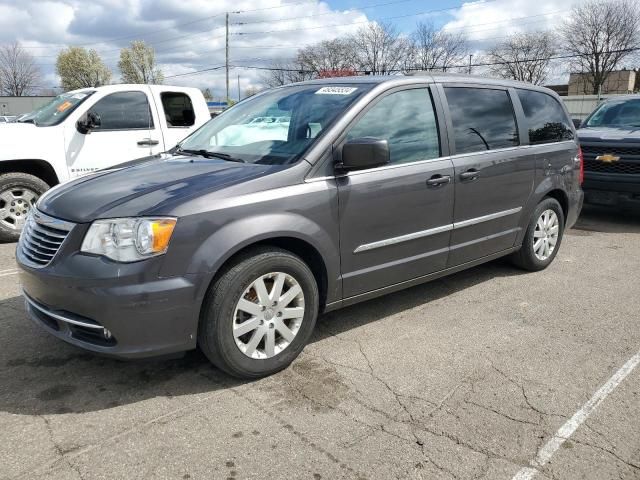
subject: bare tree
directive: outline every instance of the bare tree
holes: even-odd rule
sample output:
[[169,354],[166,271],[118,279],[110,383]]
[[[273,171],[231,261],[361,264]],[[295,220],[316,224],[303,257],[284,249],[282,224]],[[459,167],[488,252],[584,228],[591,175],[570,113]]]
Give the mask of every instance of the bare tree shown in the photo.
[[519,33],[510,36],[495,45],[487,51],[485,58],[487,62],[489,73],[495,76],[528,82],[539,85],[545,81],[548,75],[551,58],[555,53],[555,41],[551,32],[536,32],[534,33]]
[[337,39],[320,42],[319,44],[307,46],[298,50],[296,57],[297,63],[305,70],[311,71],[317,76],[322,76],[329,72],[338,72],[355,71],[356,67],[356,54],[352,45],[346,38],[337,38]]
[[307,71],[297,62],[284,63],[278,62],[273,62],[268,68],[267,74],[262,79],[265,84],[270,87],[274,87],[306,80],[314,78],[313,72]]
[[572,61],[572,71],[585,73],[585,93],[598,94],[610,73],[620,66],[621,62],[640,47],[640,10],[636,2],[631,0],[589,0],[573,7],[572,12],[561,28],[561,34],[563,38],[564,48],[568,53],[575,56]]
[[4,95],[15,96],[21,96],[30,94],[36,86],[41,76],[40,71],[34,61],[32,56],[24,50],[17,41],[12,44],[0,47],[0,89]]
[[352,44],[355,51],[355,59],[357,70],[372,74],[390,74],[405,68],[410,50],[410,43],[407,38],[403,37],[394,26],[388,23],[370,23],[360,28],[348,41]]
[[469,52],[468,46],[466,38],[463,34],[455,34],[445,31],[436,29],[432,23],[422,22],[417,24],[416,31],[412,34],[409,64],[411,68],[428,71],[431,70],[445,70],[458,65],[465,59]]

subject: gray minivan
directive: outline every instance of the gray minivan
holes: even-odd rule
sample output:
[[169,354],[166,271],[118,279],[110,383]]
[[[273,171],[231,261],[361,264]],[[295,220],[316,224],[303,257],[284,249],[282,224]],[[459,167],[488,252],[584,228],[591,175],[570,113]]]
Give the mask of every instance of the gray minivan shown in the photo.
[[557,254],[564,230],[575,223],[582,204],[582,161],[573,125],[555,92],[523,83],[445,74],[433,75],[340,78],[305,82],[272,89],[245,100],[204,125],[169,152],[66,183],[47,192],[32,210],[16,250],[27,309],[32,319],[56,337],[91,351],[127,358],[169,354],[199,347],[214,364],[234,376],[254,378],[280,371],[294,360],[310,338],[318,314],[382,295],[508,255],[521,267],[533,271],[545,269]]

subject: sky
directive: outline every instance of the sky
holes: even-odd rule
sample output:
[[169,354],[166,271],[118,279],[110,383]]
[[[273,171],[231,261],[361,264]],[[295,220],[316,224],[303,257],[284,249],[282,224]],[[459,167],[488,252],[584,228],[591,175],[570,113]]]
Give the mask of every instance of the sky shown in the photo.
[[[426,21],[452,32],[467,34],[473,51],[479,52],[487,45],[515,32],[554,29],[569,12],[575,0],[486,0],[469,2],[449,0],[104,0],[0,0],[0,45],[18,40],[33,57],[43,73],[40,83],[42,87],[58,86],[60,82],[55,73],[55,58],[62,48],[72,45],[95,49],[113,71],[113,80],[118,81],[117,63],[120,49],[134,40],[142,39],[155,48],[157,60],[166,77],[165,83],[211,89],[215,97],[223,97],[225,87],[224,63],[225,57],[225,13],[230,11],[230,28],[231,98],[238,98],[238,78],[241,93],[249,87],[261,87],[265,72],[251,67],[265,66],[274,61],[285,62],[293,57],[299,47],[351,33],[371,21],[393,23],[404,35],[410,35],[419,21]],[[213,68],[218,69],[196,74],[190,72]],[[555,74],[550,80],[561,81],[561,74]]]

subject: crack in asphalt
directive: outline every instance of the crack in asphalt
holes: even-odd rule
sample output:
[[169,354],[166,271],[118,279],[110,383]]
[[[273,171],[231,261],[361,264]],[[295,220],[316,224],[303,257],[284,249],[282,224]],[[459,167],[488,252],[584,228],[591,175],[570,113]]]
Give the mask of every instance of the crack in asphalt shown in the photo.
[[43,421],[48,434],[48,437],[56,452],[60,459],[65,461],[69,468],[75,472],[80,480],[84,480],[82,473],[80,469],[77,465],[73,464],[59,444],[55,441],[53,430],[49,420],[45,415],[38,415]]

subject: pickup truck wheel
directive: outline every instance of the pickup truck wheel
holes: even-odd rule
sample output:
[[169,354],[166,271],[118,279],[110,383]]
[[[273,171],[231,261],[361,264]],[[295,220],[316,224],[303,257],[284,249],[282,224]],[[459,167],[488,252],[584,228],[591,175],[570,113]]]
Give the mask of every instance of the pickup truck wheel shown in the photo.
[[563,210],[558,201],[552,198],[544,198],[536,208],[532,216],[525,235],[521,249],[512,256],[513,263],[526,270],[537,271],[545,269],[555,258],[562,240],[565,222]]
[[29,174],[16,172],[17,173],[8,173],[0,175],[0,241],[4,242],[13,241],[17,241],[29,211],[34,206],[40,195],[51,187],[39,178]]
[[250,379],[266,376],[286,368],[299,354],[306,344],[313,330],[318,313],[319,299],[317,284],[308,266],[298,257],[285,250],[274,248],[258,248],[241,257],[218,278],[210,288],[204,303],[198,333],[198,343],[203,352],[214,365],[233,376]]

